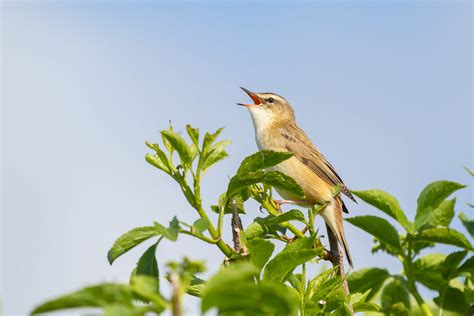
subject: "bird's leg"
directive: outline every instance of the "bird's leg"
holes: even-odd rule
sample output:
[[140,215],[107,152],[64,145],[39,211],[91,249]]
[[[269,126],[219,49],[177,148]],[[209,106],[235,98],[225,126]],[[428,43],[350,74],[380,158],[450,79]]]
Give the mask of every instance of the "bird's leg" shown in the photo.
[[276,204],[278,212],[280,213],[282,212],[281,207],[282,204],[292,204],[297,205],[303,203],[304,203],[304,201],[292,200],[274,200],[272,201]]
[[[278,213],[282,213],[281,205],[284,204],[289,204],[300,205],[305,203],[305,201],[295,200],[273,200],[273,201],[276,205],[277,214]],[[307,232],[308,228],[306,225],[305,228],[299,232],[303,235]],[[288,240],[290,243],[298,238],[297,234],[294,235],[296,236]],[[293,233],[295,233],[294,230]]]
[[[299,238],[298,236],[290,237],[289,237],[285,235],[282,235],[280,236],[281,240],[282,240],[289,243],[293,242]],[[303,234],[303,235],[308,231],[308,227],[306,226],[305,228],[301,230],[301,234]],[[322,255],[325,256],[325,254]]]

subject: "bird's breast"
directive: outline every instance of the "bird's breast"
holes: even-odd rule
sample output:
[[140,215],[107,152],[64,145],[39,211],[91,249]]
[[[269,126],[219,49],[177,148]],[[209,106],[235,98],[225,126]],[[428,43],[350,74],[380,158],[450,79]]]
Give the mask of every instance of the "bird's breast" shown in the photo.
[[[333,199],[332,194],[331,187],[322,179],[313,172],[305,165],[299,161],[296,157],[292,157],[271,168],[273,170],[281,172],[291,177],[302,187],[305,194],[305,198],[304,200],[309,202],[309,204],[313,204],[317,203],[320,204],[328,202]],[[281,190],[277,190],[280,195],[284,198],[293,200],[297,198],[286,192]]]
[[[330,202],[333,199],[331,186],[322,179],[299,160],[295,157],[290,158],[269,169],[284,173],[292,178],[303,188],[306,197],[305,200],[310,204]],[[251,111],[254,124],[256,142],[259,150],[288,151],[285,145],[285,141],[282,136],[274,125],[266,121]],[[293,200],[298,198],[285,191],[276,189],[283,198]]]

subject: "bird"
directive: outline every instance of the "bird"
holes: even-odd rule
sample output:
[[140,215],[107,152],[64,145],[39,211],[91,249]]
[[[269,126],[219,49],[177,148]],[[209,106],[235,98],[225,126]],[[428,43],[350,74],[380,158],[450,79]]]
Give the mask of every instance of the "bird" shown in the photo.
[[[317,204],[326,206],[319,213],[323,218],[327,226],[336,237],[338,242],[344,250],[348,263],[352,266],[353,264],[344,230],[342,213],[348,211],[341,197],[341,193],[357,203],[354,197],[334,168],[326,158],[315,146],[311,140],[301,128],[297,125],[294,110],[288,101],[278,94],[265,92],[256,93],[242,87],[241,88],[252,99],[253,104],[236,103],[240,105],[246,107],[250,113],[255,132],[255,139],[259,150],[269,150],[281,152],[291,152],[294,156],[270,168],[272,170],[279,171],[293,178],[303,189],[305,197],[301,198],[284,190],[275,188],[279,194],[284,200],[277,201],[278,205],[288,203],[295,204],[302,207],[312,207]],[[339,188],[339,193],[334,196],[335,188]]]

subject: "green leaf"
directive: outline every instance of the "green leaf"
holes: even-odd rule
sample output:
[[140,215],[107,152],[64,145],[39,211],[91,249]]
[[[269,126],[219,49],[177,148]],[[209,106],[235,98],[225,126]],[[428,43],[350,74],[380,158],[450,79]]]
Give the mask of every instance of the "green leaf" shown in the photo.
[[[170,143],[167,139],[162,133],[161,135],[163,144],[167,150],[170,154],[170,157],[173,154],[174,150],[173,146]],[[173,131],[173,128],[170,120],[169,129],[168,127],[167,131]]]
[[468,252],[466,251],[457,251],[459,252],[454,252],[448,255],[445,259],[440,266],[440,268],[442,272],[443,277],[448,280],[457,276],[460,272],[458,271],[458,267],[462,261],[466,256]]
[[[222,193],[220,197],[219,196],[218,205],[212,205],[211,208],[215,213],[219,213],[220,208],[224,208],[224,214],[232,214],[233,212],[231,202],[232,199],[227,199],[226,193]],[[244,201],[241,195],[239,194],[233,196],[233,199],[235,199],[237,210],[239,214],[245,214]]]
[[252,172],[274,166],[292,157],[294,155],[290,152],[278,152],[266,150],[263,150],[245,158],[242,162],[236,174],[241,174],[247,172]]
[[199,129],[197,128],[193,128],[190,124],[186,125],[186,130],[191,140],[196,147],[199,148]]
[[467,315],[467,311],[469,307],[469,305],[462,290],[456,287],[448,286],[441,291],[439,296],[434,298],[433,301],[442,309],[454,312],[459,313],[459,315]]
[[335,273],[335,269],[330,269],[320,273],[308,282],[305,295],[306,300],[312,300],[317,302],[321,300],[326,300],[331,293],[333,291],[339,286],[341,285],[341,281],[339,277]]
[[370,294],[371,290],[367,290],[366,292],[362,293],[358,293],[352,294],[350,298],[350,302],[352,303],[353,310],[356,312],[379,312],[381,311],[381,307],[374,303],[368,302],[367,303],[369,292]]
[[[409,294],[407,288],[403,285],[401,281],[397,279],[393,279],[392,281],[387,284],[384,288],[382,292],[381,299],[381,304],[383,309],[387,314],[394,313],[394,314],[407,313],[410,307],[410,301]],[[400,305],[403,304],[403,306]]]
[[125,305],[118,303],[119,304],[114,304],[106,306],[103,311],[103,316],[141,316],[145,314],[144,311],[138,311],[138,308],[136,308],[132,306]]
[[142,242],[152,237],[157,236],[162,233],[153,226],[146,226],[142,227],[135,228],[131,230],[124,234],[116,240],[114,244],[108,253],[108,260],[111,265],[117,258],[131,249]]
[[81,289],[70,294],[65,295],[49,301],[40,305],[33,310],[31,314],[36,314],[66,309],[84,307],[105,307],[110,304],[115,303],[119,303],[126,304],[130,306],[132,305],[133,295],[130,289],[126,285],[107,283],[97,285]]
[[203,291],[204,293],[205,283],[207,283],[203,280],[194,276],[193,275],[193,279],[192,279],[190,284],[186,289],[186,293],[190,295],[198,297],[202,297]]
[[465,187],[465,186],[458,183],[453,182],[449,181],[437,181],[432,183],[431,183],[424,188],[420,194],[417,201],[417,218],[419,212],[421,212],[426,208],[430,207],[433,209],[437,208],[444,200],[454,192]]
[[350,223],[358,227],[367,232],[375,237],[381,242],[392,247],[395,251],[399,252],[402,250],[401,248],[398,234],[395,228],[386,220],[376,216],[368,215],[363,216],[358,216],[345,219]]
[[256,218],[254,223],[250,224],[245,230],[247,239],[251,239],[259,236],[268,235],[274,235],[278,232],[285,233],[286,228],[280,225],[281,223],[286,222],[290,220],[298,220],[304,223],[306,223],[304,216],[299,210],[291,210],[291,211],[277,215],[268,215],[267,217],[261,218],[260,217]]
[[[316,277],[309,281],[304,295],[305,307],[306,312],[310,314],[318,313],[319,314],[325,313],[337,315],[346,315],[345,304],[346,306],[346,297],[341,286],[342,281],[338,274],[336,269],[332,268],[317,275]],[[315,308],[316,303],[318,308]]]
[[165,152],[160,149],[158,144],[152,144],[148,142],[145,142],[147,146],[156,152],[156,154],[155,155],[147,154],[145,157],[147,162],[169,174],[172,169],[172,165],[169,160]]
[[189,148],[190,149],[190,153],[191,157],[190,156],[191,161],[190,166],[191,164],[195,159],[198,156],[199,152],[199,148],[193,144],[191,144]]
[[458,273],[465,273],[467,272],[474,276],[474,256],[470,256],[458,269]]
[[256,222],[252,222],[250,225],[249,224],[245,230],[245,235],[248,241],[249,240],[259,237],[268,233],[269,233],[269,229],[266,226],[255,221]]
[[307,286],[304,284],[302,284],[302,274],[298,273],[292,273],[292,274],[288,276],[287,281],[291,286],[294,290],[295,289],[298,294],[299,297],[300,295],[300,294],[304,293],[304,286]]
[[456,200],[452,198],[452,200],[443,201],[439,206],[434,209],[431,207],[427,207],[420,211],[416,213],[415,225],[415,229],[417,230],[423,227],[449,226],[454,216],[454,207]]
[[294,209],[287,212],[279,214],[280,215],[271,215],[261,220],[261,223],[263,223],[266,225],[273,225],[278,224],[289,221],[294,220],[304,223],[306,223],[306,220],[304,215],[300,210]]
[[472,250],[472,245],[463,234],[451,228],[438,227],[436,228],[426,229],[420,233],[415,237],[417,241],[423,241],[432,242],[457,246],[468,250]]
[[200,233],[202,233],[207,230],[209,226],[209,222],[208,220],[203,218],[200,218],[194,222],[192,228],[193,226],[193,229]]
[[465,167],[465,169],[473,178],[474,176],[474,171],[470,170],[469,168]]
[[273,243],[267,240],[259,238],[253,238],[255,239],[248,240],[246,245],[249,251],[250,255],[250,260],[260,271],[264,266],[270,258],[273,252],[275,247]]
[[420,258],[413,263],[413,271],[415,279],[427,287],[431,289],[436,290],[440,289],[446,282],[443,278],[442,274],[441,265],[445,260],[446,256],[442,254],[432,253],[434,254],[428,254]]
[[300,238],[289,244],[268,263],[264,271],[263,278],[264,281],[268,281],[283,282],[288,274],[292,272],[297,266],[306,262],[323,253],[323,249],[322,246],[316,244],[315,234],[314,236],[307,238]]
[[200,162],[198,169],[202,171],[200,172],[204,172],[211,166],[222,160],[228,156],[228,154],[225,150],[225,147],[231,143],[231,141],[229,140],[224,140],[211,145],[210,145],[208,149],[205,154],[204,153]]
[[353,306],[354,312],[358,313],[359,312],[381,312],[381,307],[374,303],[370,302],[363,302],[361,303],[357,303],[353,304]]
[[170,170],[168,162],[163,162],[162,158],[161,160],[159,156],[159,155],[146,154],[145,159],[148,163],[154,166],[159,169],[160,169],[167,173],[170,173]]
[[254,278],[258,273],[256,267],[247,263],[237,263],[223,269],[213,277],[206,283],[201,303],[201,309],[203,313],[214,307],[218,308],[219,312],[223,313],[228,312],[241,312],[245,315],[254,315],[258,314],[273,315],[296,315],[297,311],[297,299],[287,287],[280,284],[255,283]]
[[347,279],[350,291],[353,293],[370,291],[367,297],[367,301],[374,296],[382,286],[386,279],[390,276],[388,271],[386,269],[374,268],[366,268],[350,273]]
[[461,221],[463,225],[471,236],[473,239],[474,237],[474,220],[469,219],[465,213],[461,212],[458,216]]
[[230,181],[227,190],[227,197],[231,197],[233,195],[237,193],[242,189],[254,184],[261,183],[269,185],[286,191],[289,193],[301,198],[304,197],[304,192],[300,185],[294,180],[290,177],[280,172],[276,171],[267,171],[259,170],[254,172],[248,172],[240,174],[235,175]]
[[159,275],[158,266],[156,258],[156,249],[158,244],[160,240],[151,246],[150,246],[140,258],[137,264],[136,275],[147,275],[158,279]]
[[[357,292],[350,294],[350,298],[349,302],[352,304],[366,302],[367,300],[367,298],[371,290],[368,290],[363,293],[361,292]],[[351,292],[353,292],[352,290]]]
[[158,231],[166,238],[172,241],[176,241],[177,240],[180,228],[179,222],[176,216],[170,221],[168,228],[164,227],[164,226],[157,222],[154,222],[154,228]]
[[203,156],[207,154],[208,151],[211,144],[214,143],[214,142],[223,129],[224,128],[220,128],[213,133],[206,133],[204,139],[202,149],[202,154]]
[[411,224],[402,210],[399,203],[397,199],[388,193],[384,191],[380,190],[366,190],[364,191],[350,191],[355,195],[361,199],[365,202],[377,208],[398,221],[408,232],[412,233],[412,229]]
[[133,291],[138,297],[141,300],[145,302],[152,302],[154,305],[154,311],[159,313],[166,309],[168,305],[167,301],[162,297],[159,291],[159,282],[158,278],[147,275],[133,275],[130,281],[130,285]]
[[161,132],[162,136],[166,139],[177,152],[180,157],[182,164],[183,164],[189,167],[191,165],[192,159],[191,160],[192,155],[189,147],[183,137],[171,130],[165,130]]
[[[342,302],[337,302],[340,303],[338,308],[330,312],[333,313],[334,315],[343,316],[352,316],[353,314],[348,306]],[[342,293],[342,291],[338,291],[342,294],[340,296],[341,300],[343,298]]]

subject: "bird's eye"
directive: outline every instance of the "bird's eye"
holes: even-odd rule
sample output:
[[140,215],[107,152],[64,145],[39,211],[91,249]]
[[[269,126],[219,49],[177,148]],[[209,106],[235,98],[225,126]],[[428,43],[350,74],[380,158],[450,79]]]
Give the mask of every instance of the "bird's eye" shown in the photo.
[[267,99],[268,104],[269,103],[273,103],[274,101],[274,99],[270,97],[270,98]]

